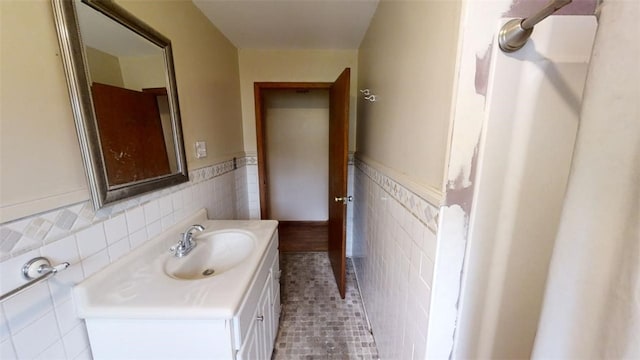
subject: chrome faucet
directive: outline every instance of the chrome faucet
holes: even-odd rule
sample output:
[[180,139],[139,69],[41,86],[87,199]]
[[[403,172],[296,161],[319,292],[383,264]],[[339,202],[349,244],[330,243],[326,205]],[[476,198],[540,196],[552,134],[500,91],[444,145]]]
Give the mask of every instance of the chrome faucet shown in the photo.
[[197,230],[198,231],[202,231],[205,229],[202,225],[196,224],[189,227],[185,232],[181,234],[181,239],[174,247],[170,248],[170,251],[175,252],[175,257],[181,257],[185,256],[197,245],[193,238],[193,232]]

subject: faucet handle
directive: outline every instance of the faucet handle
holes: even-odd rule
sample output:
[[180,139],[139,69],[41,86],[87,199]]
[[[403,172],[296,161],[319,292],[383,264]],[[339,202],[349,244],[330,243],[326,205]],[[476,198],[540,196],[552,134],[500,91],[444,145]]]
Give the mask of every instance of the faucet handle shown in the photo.
[[191,241],[191,234],[189,233],[181,233],[180,235],[180,239],[176,244],[172,246],[168,249],[170,253],[175,253],[179,251],[184,248],[187,242]]
[[181,239],[178,243],[172,246],[167,250],[172,253],[176,253],[182,247],[184,247],[184,244],[182,240]]

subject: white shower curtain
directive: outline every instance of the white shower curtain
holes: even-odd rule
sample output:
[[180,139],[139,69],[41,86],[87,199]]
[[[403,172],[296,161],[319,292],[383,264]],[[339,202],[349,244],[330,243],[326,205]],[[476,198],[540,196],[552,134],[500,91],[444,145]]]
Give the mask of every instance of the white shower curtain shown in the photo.
[[542,314],[532,357],[540,359],[640,359],[640,2],[636,0],[605,0],[601,8],[601,14],[583,100],[581,119],[568,188],[549,273]]

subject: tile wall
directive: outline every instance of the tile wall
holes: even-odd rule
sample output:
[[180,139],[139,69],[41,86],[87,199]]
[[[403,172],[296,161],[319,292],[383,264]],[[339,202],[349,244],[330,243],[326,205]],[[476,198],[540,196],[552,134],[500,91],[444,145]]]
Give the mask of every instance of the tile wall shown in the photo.
[[[353,255],[353,230],[354,208],[354,202],[352,202],[347,204],[346,234],[346,255],[351,258]],[[348,162],[347,195],[354,196],[356,202],[355,196],[354,189],[355,182],[354,181],[355,176],[354,157],[354,153],[349,153],[348,158]]]
[[257,158],[254,154],[243,158],[239,159],[238,164],[238,171],[236,172],[237,196],[238,206],[237,210],[238,218],[247,219],[260,219],[260,204],[258,182],[258,175]]
[[235,171],[232,160],[190,172],[190,182],[115,205],[96,214],[89,201],[0,225],[0,292],[4,293],[24,283],[18,272],[24,263],[35,256],[46,256],[55,264],[67,261],[72,265],[51,279],[32,288],[0,305],[0,359],[91,359],[85,324],[76,315],[70,291],[71,287],[190,214],[200,208],[207,208],[209,217],[216,219],[230,219],[260,216],[256,200],[258,182],[252,183],[250,174],[257,173],[254,159],[249,157],[238,159]]
[[236,214],[238,218],[249,219],[249,213],[247,183],[247,171],[245,167],[240,167],[235,171],[236,195]]
[[360,160],[355,159],[355,190],[352,255],[365,306],[381,359],[424,359],[425,355],[430,299],[436,248],[436,219],[438,208],[412,192],[382,172]]

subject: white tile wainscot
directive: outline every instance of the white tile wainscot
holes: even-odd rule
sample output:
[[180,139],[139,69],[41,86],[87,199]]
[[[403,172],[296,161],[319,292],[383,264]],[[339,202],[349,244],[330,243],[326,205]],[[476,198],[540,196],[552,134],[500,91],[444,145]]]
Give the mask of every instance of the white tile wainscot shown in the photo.
[[209,217],[219,219],[237,219],[237,186],[248,186],[237,182],[236,172],[245,170],[250,161],[240,162],[241,166],[234,171],[233,162],[229,160],[212,166],[190,171],[190,182],[167,189],[144,195],[113,206],[96,214],[88,201],[21,219],[0,225],[0,292],[4,293],[24,283],[19,273],[21,266],[35,256],[46,256],[55,264],[68,261],[71,266],[51,279],[7,301],[0,305],[0,360],[37,358],[46,359],[91,359],[86,329],[83,321],[77,318],[69,290],[79,282],[181,220],[199,208],[207,208]]
[[355,159],[355,188],[353,242],[353,258],[357,277],[380,357],[384,359],[423,359],[425,355],[431,289],[436,248],[435,220],[438,209],[362,160]]
[[239,168],[236,173],[237,195],[237,213],[239,218],[246,219],[260,219],[260,204],[258,182],[258,178],[257,155],[248,155],[237,160],[237,163]]

